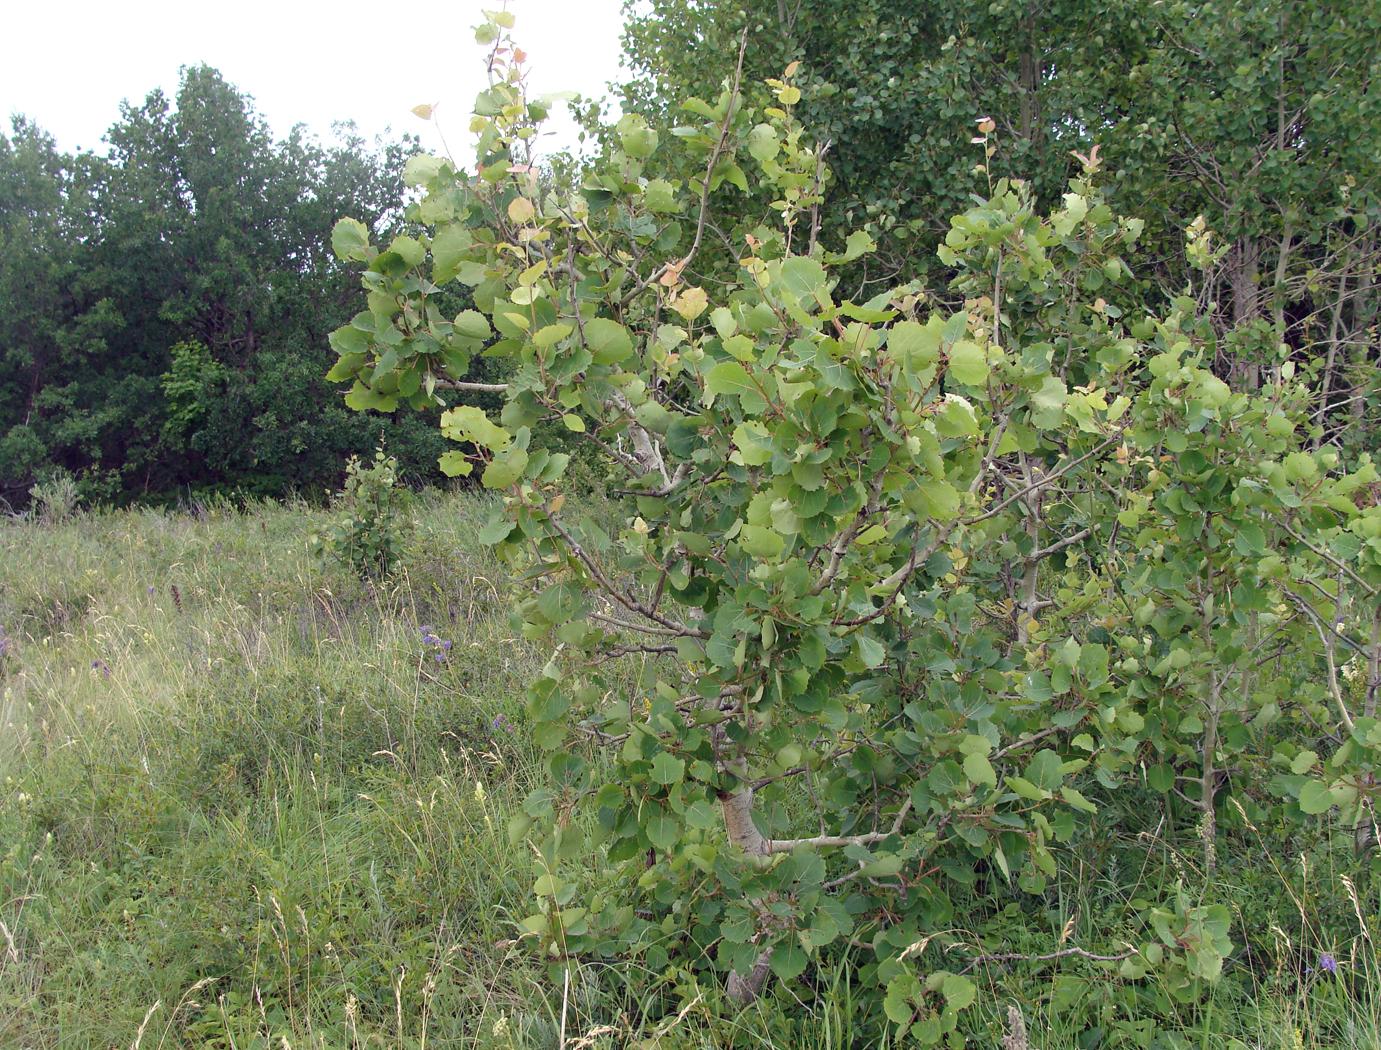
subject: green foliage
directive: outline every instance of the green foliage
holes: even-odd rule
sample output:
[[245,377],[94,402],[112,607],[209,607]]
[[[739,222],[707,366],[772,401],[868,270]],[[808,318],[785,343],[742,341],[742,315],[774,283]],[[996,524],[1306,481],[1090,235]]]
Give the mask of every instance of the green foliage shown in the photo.
[[[1364,335],[1376,322],[1378,118],[1368,99],[1381,13],[1373,3],[1349,7],[1293,0],[1197,3],[1127,0],[1095,6],[1077,2],[915,5],[907,0],[815,0],[806,4],[753,0],[732,4],[654,0],[629,9],[624,51],[633,78],[623,87],[622,104],[665,133],[684,121],[683,99],[713,95],[743,37],[745,82],[752,85],[799,61],[802,119],[829,148],[834,171],[817,218],[827,239],[865,229],[879,247],[849,274],[852,281],[921,276],[936,291],[947,275],[932,250],[948,235],[944,219],[965,209],[993,166],[1028,181],[1041,208],[1054,207],[1085,157],[1105,158],[1111,206],[1146,221],[1145,261],[1138,271],[1149,302],[1162,308],[1192,280],[1199,311],[1238,333],[1218,346],[1216,368],[1235,389],[1257,389],[1285,356],[1318,369],[1308,378],[1326,433],[1357,450],[1376,446],[1379,366],[1374,341]],[[1197,272],[1180,234],[1198,218],[1219,235],[1215,265]],[[750,229],[768,200],[757,188],[717,210],[722,227]]]
[[173,440],[195,445],[202,434],[202,426],[214,413],[226,394],[225,386],[230,377],[228,370],[213,358],[207,348],[199,342],[181,342],[170,349],[171,367],[162,377],[162,390],[168,406],[168,416],[164,433]]
[[80,505],[80,495],[76,481],[66,471],[57,470],[49,472],[29,490],[33,515],[44,524],[54,524],[70,518]]
[[[336,480],[344,456],[373,447],[381,424],[366,422],[333,401],[322,376],[329,354],[320,337],[344,318],[349,275],[331,261],[326,239],[337,213],[348,210],[380,225],[400,191],[405,143],[371,145],[348,131],[327,145],[299,133],[275,141],[247,98],[209,68],[187,68],[174,99],[157,92],[123,112],[109,133],[110,155],[60,153],[50,138],[22,119],[0,143],[0,339],[0,497],[19,504],[37,477],[57,465],[75,476],[87,501],[170,498],[179,490],[317,491]],[[434,459],[442,440],[418,419],[385,424],[391,447],[409,469]]]
[[[369,1045],[547,1050],[565,1039],[609,1046],[842,1050],[887,1045],[878,1003],[862,994],[861,952],[827,951],[792,983],[802,994],[724,1017],[709,981],[574,960],[570,986],[546,980],[541,958],[516,946],[531,887],[531,854],[505,834],[533,787],[553,785],[522,709],[521,689],[550,655],[513,635],[503,611],[521,590],[478,538],[496,501],[469,493],[419,498],[416,555],[387,586],[366,587],[351,574],[307,556],[305,537],[329,524],[331,512],[302,506],[202,504],[197,513],[100,510],[52,527],[25,518],[0,521],[0,715],[0,917],[0,1046],[130,1046],[154,1033],[166,1046]],[[1175,799],[1144,790],[1100,804],[1119,821],[1054,851],[1057,893],[1019,894],[991,867],[950,890],[952,910],[937,927],[958,942],[924,955],[920,999],[944,1011],[944,990],[924,987],[939,969],[973,980],[978,998],[958,1015],[971,1046],[999,1046],[1015,1004],[1033,1045],[1049,1050],[1211,1045],[1352,1050],[1377,1044],[1381,978],[1371,946],[1381,934],[1377,871],[1324,821],[1297,822],[1277,812],[1257,830],[1228,821],[1211,896],[1230,905],[1234,951],[1200,1009],[1176,1001],[1157,972],[1134,978],[1074,954],[1042,962],[998,959],[963,973],[973,952],[1030,957],[1082,946],[1117,955],[1129,898],[1171,914],[1169,932],[1214,931],[1194,857],[1173,834]],[[419,623],[456,642],[446,662],[436,663],[418,641]],[[584,884],[590,857],[565,869]]]
[[373,463],[366,467],[356,456],[348,460],[344,487],[332,501],[338,518],[324,533],[313,538],[313,546],[320,556],[330,558],[364,578],[381,579],[394,573],[400,565],[413,528],[411,491],[399,481],[397,458],[388,455],[381,446],[375,453]]
[[[1058,889],[1062,853],[1144,824],[1144,788],[1174,796],[1168,819],[1191,825],[1203,889],[1125,890],[1096,950],[1035,952],[1036,959],[1080,955],[1110,977],[1153,985],[1163,1006],[1208,999],[1242,935],[1213,891],[1222,818],[1299,820],[1337,804],[1358,828],[1373,820],[1370,757],[1381,674],[1377,580],[1370,573],[1378,475],[1372,460],[1324,445],[1314,394],[1287,360],[1265,381],[1232,386],[1215,372],[1219,330],[1194,297],[1153,295],[1133,270],[1146,222],[1118,215],[1101,191],[1096,150],[1049,208],[1028,183],[999,178],[951,223],[935,253],[949,280],[940,294],[913,283],[857,285],[846,279],[875,246],[868,229],[823,236],[816,220],[831,178],[794,112],[803,95],[791,64],[756,108],[733,81],[666,144],[643,121],[624,120],[576,190],[541,184],[530,149],[544,110],[526,99],[521,58],[499,20],[483,26],[491,81],[476,105],[477,174],[436,158],[409,163],[421,195],[407,213],[425,232],[377,246],[347,219],[335,238],[343,257],[363,264],[367,308],[332,336],[354,408],[440,407],[447,475],[477,474],[504,502],[482,534],[531,590],[516,611],[525,639],[547,646],[551,658],[526,691],[534,741],[548,752],[551,782],[530,794],[509,833],[536,848],[535,908],[521,926],[554,970],[611,955],[702,983],[712,975],[738,1004],[823,970],[849,946],[859,953],[852,988],[872,1021],[924,1046],[960,1042],[978,987],[966,974],[991,958],[947,930],[958,900],[976,885],[1041,901]],[[571,513],[557,423],[626,475],[609,517]],[[719,225],[715,207],[729,188],[770,201],[769,222]],[[1337,684],[1344,649],[1371,667],[1360,713]],[[1335,778],[1311,779],[1298,742],[1333,739]],[[499,389],[465,377],[480,350],[512,369]],[[450,319],[436,299],[451,280],[471,286],[475,308]],[[702,244],[730,228],[733,262],[700,273]],[[502,393],[499,416],[451,401],[452,392]],[[583,741],[607,746],[607,762],[588,757]],[[994,121],[977,125],[989,161]]]

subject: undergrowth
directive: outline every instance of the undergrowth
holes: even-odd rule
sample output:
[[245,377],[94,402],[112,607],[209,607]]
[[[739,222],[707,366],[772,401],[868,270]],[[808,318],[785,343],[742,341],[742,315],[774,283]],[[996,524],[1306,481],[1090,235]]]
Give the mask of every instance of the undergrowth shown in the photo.
[[[637,962],[584,961],[561,983],[525,949],[517,920],[531,911],[532,860],[510,845],[506,827],[523,797],[545,777],[518,697],[544,659],[513,632],[502,573],[475,536],[489,512],[482,497],[426,495],[416,506],[418,526],[395,578],[373,582],[321,564],[307,549],[326,514],[297,505],[81,514],[65,522],[11,521],[0,530],[0,1047],[485,1047],[866,1047],[891,1045],[855,1015],[848,991],[856,954],[846,948],[819,970],[741,1014],[683,974],[646,972]],[[966,1032],[971,1046],[1268,1048],[1381,1046],[1377,881],[1344,834],[1304,838],[1249,827],[1225,848],[1212,897],[1233,902],[1235,955],[1206,1003],[1179,1004],[1153,984],[1117,980],[1114,967],[1070,952],[1048,960],[997,959],[971,973],[984,989]],[[980,870],[943,925],[991,955],[1038,956],[1088,941],[1123,904],[1117,886],[1159,890],[1178,879],[1204,893],[1188,819],[1151,794],[1127,800],[1139,819],[1109,814],[1108,825],[1144,829],[1067,855],[1049,893],[1033,899]]]

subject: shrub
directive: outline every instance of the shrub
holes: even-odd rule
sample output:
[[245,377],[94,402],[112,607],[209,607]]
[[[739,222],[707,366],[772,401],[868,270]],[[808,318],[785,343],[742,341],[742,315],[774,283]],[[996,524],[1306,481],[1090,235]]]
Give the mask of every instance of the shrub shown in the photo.
[[[340,257],[363,263],[369,309],[332,335],[355,408],[440,407],[447,475],[475,473],[505,501],[483,533],[531,590],[517,607],[526,637],[549,644],[551,659],[527,693],[536,742],[549,751],[552,783],[533,793],[511,832],[538,845],[537,910],[522,925],[556,967],[582,955],[635,955],[650,970],[719,974],[730,999],[745,1002],[851,944],[875,1014],[925,1045],[953,1038],[978,989],[968,969],[1013,957],[950,934],[954,895],[985,879],[994,896],[1046,897],[1062,847],[1134,821],[1126,802],[1149,786],[1193,805],[1211,873],[1225,764],[1257,786],[1274,765],[1291,771],[1245,799],[1294,818],[1341,804],[1362,820],[1371,767],[1325,781],[1306,776],[1319,756],[1282,754],[1253,736],[1278,718],[1329,720],[1329,694],[1309,681],[1334,660],[1325,625],[1341,615],[1354,645],[1381,584],[1381,542],[1369,548],[1381,511],[1351,498],[1377,478],[1367,458],[1348,474],[1333,449],[1305,450],[1305,399],[1285,366],[1260,392],[1234,392],[1210,370],[1215,335],[1187,296],[1154,315],[1129,265],[1143,224],[1114,214],[1099,192],[1095,149],[1057,208],[1042,213],[1024,184],[1001,178],[951,226],[939,256],[952,282],[931,294],[907,284],[849,296],[874,242],[866,229],[824,246],[813,221],[828,174],[794,115],[794,68],[769,83],[777,104],[750,112],[732,81],[714,103],[691,99],[675,162],[658,167],[658,135],[635,116],[620,121],[614,147],[572,191],[542,185],[529,147],[546,106],[529,98],[504,14],[481,26],[492,82],[477,102],[478,175],[436,158],[414,157],[407,176],[422,196],[407,213],[427,231],[376,248],[363,224],[342,219],[332,239]],[[1232,947],[1228,910],[1183,884],[1126,906],[1101,953],[1072,945],[1040,958],[1083,957],[1131,982],[1152,976],[1175,1000],[1196,1000],[1218,976]],[[567,504],[569,451],[539,438],[554,421],[623,476],[614,529]],[[753,178],[772,192],[772,223],[720,230],[712,220],[716,194]],[[476,308],[446,320],[429,303],[432,289],[456,280],[473,287]],[[512,362],[511,380],[497,387],[464,378],[478,351]],[[1256,668],[1286,649],[1299,655],[1266,690],[1256,686]],[[1370,757],[1381,734],[1343,709],[1336,716]],[[500,415],[446,400],[452,393],[503,393]],[[995,155],[992,121],[978,124],[984,176]],[[1345,609],[1321,581],[1329,572],[1354,589]],[[704,174],[689,186],[664,176],[691,159]],[[710,239],[731,245],[732,260],[705,259]]]
[[319,555],[330,558],[364,578],[380,579],[393,573],[402,559],[407,541],[413,531],[411,491],[399,482],[397,461],[381,448],[376,450],[372,464],[366,467],[357,456],[347,462],[345,486],[332,500],[340,515],[326,532],[313,538],[313,544]]
[[32,503],[32,512],[37,519],[46,524],[55,524],[71,517],[79,507],[80,497],[78,483],[68,472],[57,470],[50,472],[28,490]]

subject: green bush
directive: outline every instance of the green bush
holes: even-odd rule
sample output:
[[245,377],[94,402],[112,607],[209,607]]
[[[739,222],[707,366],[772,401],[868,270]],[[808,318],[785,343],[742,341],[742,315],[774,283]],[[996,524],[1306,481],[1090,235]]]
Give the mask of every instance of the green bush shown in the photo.
[[66,520],[77,510],[80,502],[79,483],[68,473],[61,470],[51,470],[28,490],[32,504],[32,512],[37,519],[46,524],[53,524]]
[[364,578],[381,579],[393,573],[398,567],[415,524],[411,517],[412,492],[399,481],[397,460],[379,447],[370,466],[366,466],[355,456],[347,462],[345,486],[332,500],[339,517],[325,532],[313,538],[313,545],[320,555],[330,558]]
[[[984,1007],[975,973],[1012,961],[1087,960],[1165,1013],[1211,1001],[1242,936],[1214,885],[1224,822],[1306,824],[1337,809],[1346,825],[1369,826],[1381,741],[1375,706],[1381,657],[1381,515],[1370,456],[1347,461],[1310,426],[1310,394],[1283,359],[1269,384],[1236,391],[1213,370],[1219,335],[1189,294],[1160,307],[1133,272],[1143,222],[1113,213],[1093,150],[1055,208],[1040,208],[1026,183],[993,177],[995,121],[977,124],[984,193],[952,222],[937,255],[952,280],[935,290],[845,280],[876,245],[867,228],[822,244],[814,219],[830,176],[793,110],[803,96],[789,66],[760,110],[748,107],[735,81],[714,101],[688,100],[688,122],[666,146],[641,117],[624,116],[578,191],[553,191],[538,178],[529,146],[546,107],[530,97],[505,13],[481,26],[491,80],[476,104],[477,174],[435,157],[413,157],[406,175],[420,195],[406,213],[424,231],[375,245],[365,224],[344,218],[332,235],[340,258],[362,263],[367,309],[331,337],[349,404],[359,409],[440,408],[444,474],[474,475],[504,500],[480,535],[513,567],[522,633],[550,656],[526,692],[535,743],[547,751],[550,781],[531,793],[509,830],[534,850],[533,908],[519,926],[560,982],[591,960],[631,961],[744,1005],[771,991],[786,997],[842,965],[870,1032],[958,1046]],[[1061,927],[1007,951],[1003,940],[1060,895],[1061,859],[1144,830],[1148,794],[1162,796],[1194,865],[1145,886],[1134,872],[1115,876],[1119,899],[1076,945]],[[606,518],[585,514],[571,497],[567,441],[546,441],[557,425],[622,478]],[[973,893],[988,909],[1013,896],[1015,914],[980,938],[955,933],[956,902]],[[773,201],[767,220],[717,226],[716,200],[754,185]],[[736,246],[736,271],[725,281],[697,274],[700,246],[712,235]],[[1338,670],[1355,651],[1373,671],[1361,706],[1340,687]],[[473,287],[474,309],[443,317],[432,296],[453,281]],[[479,354],[511,363],[505,384],[475,383],[467,370]],[[454,396],[503,394],[497,417]],[[689,184],[670,175],[692,165],[704,175]]]

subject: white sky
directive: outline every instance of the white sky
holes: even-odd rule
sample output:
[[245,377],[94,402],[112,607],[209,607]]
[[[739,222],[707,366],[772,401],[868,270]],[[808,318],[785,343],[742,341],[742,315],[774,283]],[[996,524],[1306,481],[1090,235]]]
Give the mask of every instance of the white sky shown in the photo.
[[[434,128],[408,112],[419,103],[440,103],[434,115],[452,150],[463,159],[469,156],[468,120],[474,96],[484,85],[483,49],[474,43],[473,26],[481,20],[480,9],[505,7],[504,0],[451,0],[413,5],[377,0],[240,0],[234,3],[179,0],[23,0],[4,5],[0,75],[0,119],[7,134],[10,114],[23,113],[56,137],[60,148],[104,151],[103,134],[118,118],[121,99],[139,103],[156,86],[174,96],[180,67],[204,62],[219,69],[228,81],[251,96],[279,138],[299,122],[326,138],[332,121],[352,119],[368,137],[392,129],[421,135],[425,149],[441,151]],[[532,94],[569,90],[597,98],[620,73],[621,0],[510,0],[506,5],[516,16],[515,41],[528,53]],[[574,145],[572,125],[551,122],[559,145]]]

